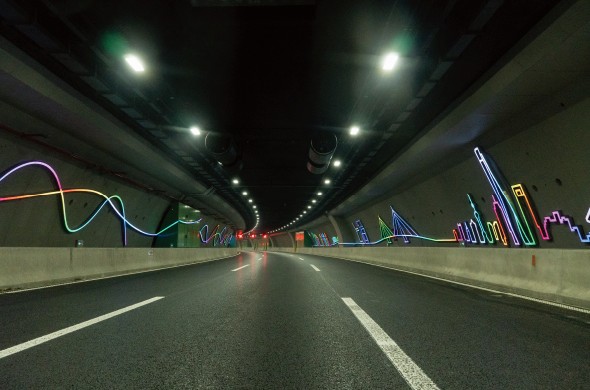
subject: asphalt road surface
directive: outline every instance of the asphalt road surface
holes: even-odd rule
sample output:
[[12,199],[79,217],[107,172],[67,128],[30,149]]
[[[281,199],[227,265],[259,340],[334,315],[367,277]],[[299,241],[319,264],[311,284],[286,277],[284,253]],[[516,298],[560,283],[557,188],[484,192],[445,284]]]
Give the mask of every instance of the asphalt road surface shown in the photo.
[[364,264],[308,255],[258,252],[244,252],[236,257],[190,266],[55,287],[0,295],[0,389],[90,388],[95,389],[409,389],[590,389],[590,315]]

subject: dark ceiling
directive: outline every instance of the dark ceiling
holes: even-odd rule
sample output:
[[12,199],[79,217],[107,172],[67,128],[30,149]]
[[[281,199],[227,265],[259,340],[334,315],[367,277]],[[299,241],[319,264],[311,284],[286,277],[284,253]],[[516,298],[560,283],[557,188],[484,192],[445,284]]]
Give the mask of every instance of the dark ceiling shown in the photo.
[[[446,109],[559,2],[546,0],[513,1],[489,0],[407,0],[389,1],[329,0],[306,1],[286,0],[178,0],[174,1],[70,0],[48,1],[0,0],[1,33],[83,94],[97,102],[223,198],[243,215],[249,230],[256,225],[256,214],[247,200],[252,198],[260,214],[259,232],[273,231],[297,220],[291,227],[307,222],[332,209],[376,175],[419,137],[424,128]],[[342,160],[342,167],[330,167],[324,174],[314,175],[306,169],[311,138],[333,133],[339,141],[333,158]],[[205,146],[205,136],[231,140],[237,157],[223,167]],[[123,62],[124,53],[135,52],[146,62],[146,72],[134,75]],[[396,51],[401,57],[391,74],[379,69],[384,53]],[[349,136],[349,128],[356,123],[361,129],[359,136]],[[188,129],[197,124],[204,132],[196,138]],[[240,185],[231,184],[233,178],[239,178]],[[326,178],[332,179],[330,185],[322,184]]]

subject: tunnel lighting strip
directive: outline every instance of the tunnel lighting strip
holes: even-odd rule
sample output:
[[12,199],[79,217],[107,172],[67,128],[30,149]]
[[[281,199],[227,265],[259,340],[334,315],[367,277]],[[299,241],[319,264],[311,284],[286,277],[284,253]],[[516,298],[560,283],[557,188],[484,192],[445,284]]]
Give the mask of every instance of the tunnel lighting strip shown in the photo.
[[[5,197],[0,197],[0,202],[4,202],[27,199],[45,196],[59,195],[61,202],[62,212],[65,229],[70,233],[74,233],[79,231],[86,227],[97,215],[107,203],[120,219],[123,225],[122,229],[123,235],[123,242],[126,247],[127,243],[127,226],[139,233],[148,236],[154,237],[162,234],[179,223],[188,225],[199,224],[201,220],[186,222],[188,221],[177,220],[159,231],[154,233],[147,232],[139,228],[130,222],[126,217],[124,203],[120,196],[116,195],[108,196],[98,191],[84,188],[72,189],[63,189],[61,182],[57,173],[50,165],[41,161],[33,161],[20,164],[9,170],[0,177],[0,183],[14,173],[26,167],[35,166],[43,167],[51,173],[55,180],[58,190],[33,194],[27,194]],[[105,199],[90,215],[81,225],[75,228],[71,227],[68,221],[65,202],[65,193],[89,193],[97,195]],[[116,199],[119,202],[121,210],[116,207],[112,199]]]

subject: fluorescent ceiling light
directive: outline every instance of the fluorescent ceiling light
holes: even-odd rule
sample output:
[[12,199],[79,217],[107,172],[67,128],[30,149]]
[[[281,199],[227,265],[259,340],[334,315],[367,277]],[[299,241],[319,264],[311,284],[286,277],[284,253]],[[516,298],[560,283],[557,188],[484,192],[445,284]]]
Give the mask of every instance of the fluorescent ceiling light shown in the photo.
[[382,65],[382,69],[387,72],[393,70],[400,56],[396,53],[388,53],[384,58]]
[[352,126],[350,129],[350,135],[356,136],[360,132],[360,128],[357,126]]
[[123,57],[128,64],[134,71],[139,73],[145,71],[145,68],[143,63],[141,59],[137,56],[133,54],[128,54]]
[[190,131],[193,135],[198,136],[201,134],[201,131],[199,127],[195,126],[189,128]]

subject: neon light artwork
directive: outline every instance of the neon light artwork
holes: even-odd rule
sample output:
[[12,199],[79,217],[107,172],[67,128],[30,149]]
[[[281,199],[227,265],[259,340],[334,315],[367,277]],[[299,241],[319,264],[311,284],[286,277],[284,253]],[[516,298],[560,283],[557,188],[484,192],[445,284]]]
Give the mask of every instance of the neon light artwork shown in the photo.
[[388,245],[392,243],[391,239],[394,235],[390,228],[387,225],[381,218],[382,217],[378,216],[381,238],[387,241]]
[[204,225],[199,231],[199,235],[202,243],[207,244],[213,240],[213,246],[226,246],[230,244],[233,236],[225,226],[220,232],[218,232],[220,225],[216,226],[210,234],[208,225]]
[[356,220],[353,224],[354,228],[360,242],[366,244],[370,243],[370,241],[367,234],[364,226],[361,220],[359,219],[360,220]]
[[[458,241],[456,237],[445,239],[447,238],[441,239],[429,237],[418,234],[414,228],[396,211],[390,206],[392,214],[392,230],[379,216],[378,219],[380,228],[381,236],[379,240],[372,242],[369,241],[365,242],[341,243],[339,245],[347,246],[372,245],[376,245],[385,241],[391,244],[391,239],[397,240],[398,238],[402,238],[405,244],[410,244],[410,238],[414,238],[419,239],[436,242],[456,242]],[[359,235],[359,239],[361,239],[362,235]],[[359,220],[355,222],[361,222]]]
[[307,231],[312,240],[313,241],[312,246],[317,247],[327,247],[334,246],[338,245],[338,238],[336,237],[332,237],[332,242],[331,244],[327,234],[326,233],[322,233],[316,234],[310,231]]
[[[404,244],[410,244],[410,238],[415,238],[437,242],[455,242],[490,245],[500,243],[505,246],[512,244],[516,246],[533,246],[538,245],[537,234],[544,242],[553,240],[550,231],[551,224],[566,225],[571,233],[575,233],[581,243],[590,244],[590,233],[585,233],[583,227],[574,223],[573,217],[564,215],[559,209],[540,219],[523,184],[505,185],[505,180],[494,162],[479,148],[475,148],[474,153],[481,168],[492,189],[491,199],[492,209],[495,219],[491,221],[485,221],[476,203],[471,195],[467,193],[467,198],[473,214],[472,218],[466,221],[458,222],[453,230],[453,239],[437,239],[420,235],[398,212],[391,207],[392,217],[392,230],[379,216],[378,219],[381,236],[380,240],[371,243],[360,220],[355,221],[354,225],[359,241],[354,243],[343,243],[339,245],[375,245],[385,241],[390,244],[392,239],[403,238]],[[590,223],[590,208],[586,216],[586,222]]]
[[[108,204],[122,222],[123,245],[127,246],[127,227],[141,234],[152,237],[161,235],[179,223],[189,225],[198,224],[202,220],[192,221],[186,221],[178,220],[158,231],[153,233],[147,232],[137,227],[126,218],[125,213],[124,201],[117,195],[108,196],[98,191],[84,188],[68,189],[63,188],[57,173],[50,165],[41,161],[33,161],[20,164],[9,170],[0,177],[0,183],[12,174],[21,170],[27,167],[41,167],[49,171],[54,178],[57,190],[39,193],[4,197],[0,197],[0,203],[5,202],[28,199],[37,197],[59,195],[60,197],[64,225],[66,230],[70,233],[78,232],[87,226],[107,204]],[[101,203],[79,227],[71,227],[68,220],[65,203],[65,195],[71,193],[88,193],[96,195],[104,199]],[[120,210],[116,206],[113,200],[114,198],[119,204]]]
[[[517,246],[534,246],[538,244],[535,230],[543,241],[551,241],[552,237],[549,230],[551,224],[567,225],[570,231],[578,236],[581,243],[590,243],[590,234],[585,234],[582,227],[575,224],[573,218],[563,214],[558,210],[552,212],[541,220],[537,215],[530,199],[523,184],[515,184],[510,186],[510,191],[500,183],[505,181],[494,163],[478,147],[473,150],[492,189],[492,207],[496,220],[492,222],[484,222],[472,197],[468,194],[468,200],[473,210],[474,218],[467,222],[458,223],[456,228],[453,232],[458,241],[476,244],[493,244],[498,241],[507,247],[511,242]],[[585,220],[590,223],[590,209]]]

